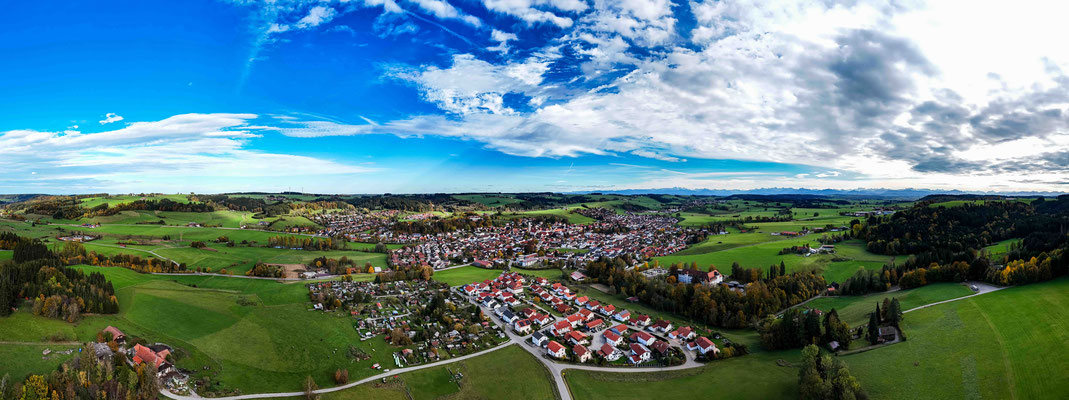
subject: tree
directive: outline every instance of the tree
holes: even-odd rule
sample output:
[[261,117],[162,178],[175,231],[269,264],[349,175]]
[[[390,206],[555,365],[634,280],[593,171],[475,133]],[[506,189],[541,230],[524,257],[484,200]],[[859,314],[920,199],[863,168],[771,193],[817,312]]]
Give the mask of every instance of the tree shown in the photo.
[[879,337],[878,330],[878,324],[877,317],[878,311],[870,314],[868,326],[868,338],[871,344],[875,345],[877,342]]
[[888,322],[896,327],[898,327],[903,315],[900,304],[897,298],[893,298],[890,303],[890,309],[888,312],[889,317]]
[[307,377],[304,383],[304,388],[305,396],[307,400],[314,400],[319,399],[319,395],[314,392],[319,389],[317,385],[316,385],[315,381],[311,376],[307,376]]
[[810,345],[803,348],[801,366],[799,373],[799,397],[804,400],[823,400],[827,399],[842,400],[867,399],[867,395],[862,389],[858,381],[849,371],[846,366],[840,359],[820,354],[819,348],[814,345]]
[[349,379],[349,374],[347,369],[342,368],[337,370],[334,375],[335,382],[338,384],[346,384]]
[[38,375],[32,375],[24,382],[21,400],[48,400],[48,385],[42,376]]

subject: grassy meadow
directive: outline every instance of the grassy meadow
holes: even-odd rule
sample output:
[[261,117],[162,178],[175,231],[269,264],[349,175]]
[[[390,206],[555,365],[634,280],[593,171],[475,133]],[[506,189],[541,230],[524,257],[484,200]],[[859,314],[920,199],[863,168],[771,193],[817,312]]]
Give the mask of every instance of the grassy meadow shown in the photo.
[[992,398],[1011,399],[1052,399],[1069,397],[1069,337],[1066,324],[1069,319],[1069,277],[1056,280],[1013,288],[931,307],[907,313],[902,324],[909,341],[843,358],[873,399],[928,398],[951,399]]
[[487,269],[471,266],[466,266],[440,271],[435,271],[432,279],[445,283],[451,286],[458,286],[467,284],[478,281],[480,282],[489,279],[493,279],[499,276],[503,271],[501,270]]
[[868,323],[868,314],[874,310],[877,303],[882,303],[883,298],[897,298],[904,310],[945,300],[971,295],[973,291],[964,285],[953,283],[935,283],[917,288],[892,292],[874,293],[862,296],[842,296],[817,298],[807,303],[802,307],[818,309],[827,312],[834,308],[842,320],[854,327]]

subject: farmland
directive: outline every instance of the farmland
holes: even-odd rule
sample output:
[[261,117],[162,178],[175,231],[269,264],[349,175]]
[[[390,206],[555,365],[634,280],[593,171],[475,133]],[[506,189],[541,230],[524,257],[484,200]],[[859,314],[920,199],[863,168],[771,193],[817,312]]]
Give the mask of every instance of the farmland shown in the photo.
[[470,266],[466,266],[440,271],[435,271],[432,279],[443,282],[451,286],[456,286],[489,279],[493,279],[501,274],[501,270],[486,269]]

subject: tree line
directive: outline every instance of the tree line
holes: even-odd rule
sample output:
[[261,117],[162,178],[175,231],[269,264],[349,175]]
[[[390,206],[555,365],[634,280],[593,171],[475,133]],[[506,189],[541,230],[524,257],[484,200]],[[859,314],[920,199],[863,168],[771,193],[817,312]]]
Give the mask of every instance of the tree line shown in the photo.
[[608,258],[603,257],[587,265],[587,276],[596,282],[605,284],[621,295],[638,297],[642,302],[658,310],[674,313],[713,326],[728,328],[739,328],[749,326],[752,322],[786,307],[797,304],[818,294],[825,289],[824,278],[809,271],[780,275],[766,279],[757,279],[746,286],[744,291],[733,290],[724,285],[713,286],[675,283],[660,279],[648,279],[639,272],[625,268],[632,263],[626,257]]
[[[15,259],[0,263],[0,316],[10,315],[22,299],[34,299],[33,313],[42,316],[67,320],[72,322],[78,320],[82,313],[118,313],[118,305],[113,286],[102,274],[94,272],[87,275],[80,271],[67,267],[59,257],[42,245],[40,246],[16,246]],[[34,242],[23,238],[20,242]]]

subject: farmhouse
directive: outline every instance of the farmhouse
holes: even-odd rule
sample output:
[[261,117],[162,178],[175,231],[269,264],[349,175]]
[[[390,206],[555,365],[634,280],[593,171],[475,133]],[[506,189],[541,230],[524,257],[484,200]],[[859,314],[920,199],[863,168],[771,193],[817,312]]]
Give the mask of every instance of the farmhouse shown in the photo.
[[134,364],[139,364],[143,362],[152,364],[159,369],[160,365],[166,363],[165,359],[170,353],[170,349],[165,346],[152,346],[157,348],[151,348],[136,344],[133,350],[135,355],[132,360]]

